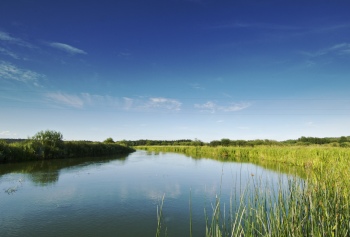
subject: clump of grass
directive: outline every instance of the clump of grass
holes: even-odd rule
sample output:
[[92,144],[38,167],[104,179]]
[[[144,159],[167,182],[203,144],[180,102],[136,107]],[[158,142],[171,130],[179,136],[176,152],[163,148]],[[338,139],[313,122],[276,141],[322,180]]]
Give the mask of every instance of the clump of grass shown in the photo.
[[[243,236],[350,236],[350,206],[348,192],[342,188],[339,184],[332,181],[332,174],[324,174],[324,180],[321,182],[310,176],[310,179],[304,180],[297,178],[290,178],[287,183],[279,182],[277,189],[268,185],[259,183],[254,177],[242,193],[231,195],[229,206],[221,202],[220,194],[216,196],[215,201],[211,207],[210,214],[205,208],[205,237]],[[162,227],[162,209],[164,201],[164,196],[160,206],[157,210],[158,216],[157,237],[161,235]],[[191,216],[190,219],[190,236],[192,236],[191,227]],[[190,205],[190,217],[191,215],[191,203]]]
[[308,182],[298,179],[292,179],[288,181],[287,188],[284,190],[281,183],[276,194],[258,186],[250,193],[248,199],[243,198],[245,194],[241,195],[239,204],[237,208],[233,207],[230,200],[229,217],[224,216],[227,211],[225,207],[217,196],[210,221],[206,218],[206,237],[237,236],[349,236],[350,224],[350,216],[349,197],[336,185],[325,186],[325,184],[320,182]]

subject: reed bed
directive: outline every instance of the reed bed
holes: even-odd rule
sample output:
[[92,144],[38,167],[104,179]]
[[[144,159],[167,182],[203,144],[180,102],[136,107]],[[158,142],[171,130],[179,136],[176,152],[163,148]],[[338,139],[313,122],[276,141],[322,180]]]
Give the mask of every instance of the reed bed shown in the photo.
[[239,205],[232,205],[238,200],[231,200],[228,209],[226,204],[221,203],[220,195],[217,197],[210,214],[206,215],[206,237],[237,236],[350,236],[350,207],[349,203],[350,171],[350,149],[345,148],[313,146],[309,147],[273,147],[268,146],[254,147],[195,147],[187,146],[176,147],[170,146],[148,147],[136,147],[150,151],[182,153],[192,157],[204,157],[226,161],[251,162],[259,165],[265,162],[276,163],[286,166],[293,166],[303,168],[305,176],[301,178],[293,178],[289,180],[286,189],[279,185],[277,194],[266,189],[269,184],[259,184],[253,183],[253,191],[241,193],[239,197],[234,196],[233,199],[239,199]]
[[[333,236],[349,236],[350,224],[349,198],[336,187],[332,187],[326,189],[320,184],[307,185],[299,180],[290,180],[288,184],[288,189],[283,191],[280,189],[277,195],[256,187],[250,194],[242,194],[240,203],[236,208],[231,205],[227,211],[218,197],[213,208],[213,213],[209,219],[207,216],[206,231],[206,237],[229,236]],[[248,199],[244,199],[244,195],[249,195]]]

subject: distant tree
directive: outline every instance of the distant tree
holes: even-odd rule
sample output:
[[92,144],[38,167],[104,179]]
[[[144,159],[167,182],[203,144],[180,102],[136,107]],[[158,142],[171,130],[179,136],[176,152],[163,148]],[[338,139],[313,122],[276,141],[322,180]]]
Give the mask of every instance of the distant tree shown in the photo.
[[195,139],[195,140],[191,142],[191,145],[196,146],[202,146],[203,144],[204,143],[200,140],[196,138]]
[[215,140],[214,140],[210,142],[209,145],[214,147],[219,146],[221,145],[221,141]]
[[129,143],[132,143],[128,141],[124,139],[125,140],[117,141],[116,143],[123,146],[130,146],[131,144]]
[[108,138],[102,142],[106,143],[114,143],[114,140],[110,137]]
[[346,137],[345,136],[341,136],[339,140],[339,143],[343,143],[348,141]]
[[236,142],[235,142],[237,146],[246,146],[248,142],[244,140],[236,140]]
[[221,145],[224,146],[229,146],[231,142],[230,139],[224,138],[222,139],[221,140]]

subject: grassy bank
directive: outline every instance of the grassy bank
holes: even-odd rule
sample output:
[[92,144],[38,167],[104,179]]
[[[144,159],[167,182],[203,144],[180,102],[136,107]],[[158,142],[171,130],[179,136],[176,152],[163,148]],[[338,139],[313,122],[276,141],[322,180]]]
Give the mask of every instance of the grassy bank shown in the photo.
[[307,170],[321,172],[325,170],[331,169],[340,174],[348,174],[350,165],[350,149],[346,148],[336,147],[310,146],[267,146],[245,147],[220,147],[198,146],[138,146],[134,148],[151,151],[160,152],[170,152],[181,153],[196,158],[206,157],[223,161],[248,162],[258,164],[262,164],[265,162],[299,167]]
[[0,162],[16,162],[34,160],[59,159],[69,158],[86,157],[93,157],[115,155],[127,154],[133,152],[134,149],[113,143],[92,142],[78,141],[65,141],[57,145],[52,145],[46,144],[31,140],[17,143],[12,143],[0,142]]
[[[182,153],[192,157],[204,157],[226,161],[251,162],[259,165],[267,163],[280,164],[284,167],[298,167],[304,171],[304,180],[292,179],[288,182],[288,189],[279,188],[278,195],[269,192],[266,188],[269,184],[258,185],[254,184],[255,191],[248,194],[243,194],[239,197],[234,197],[240,199],[240,206],[234,206],[221,203],[219,195],[213,206],[212,215],[207,217],[206,224],[206,236],[349,236],[350,222],[349,188],[350,184],[350,149],[337,147],[305,146],[300,147],[294,146],[279,147],[269,146],[243,147],[171,146],[144,146],[136,148],[158,152],[173,152]],[[244,195],[249,195],[248,199]]]
[[302,170],[304,174],[302,178],[322,183],[327,182],[341,186],[344,191],[348,190],[350,186],[350,148],[314,146],[294,146],[276,147],[272,146],[240,147],[228,147],[188,146],[138,146],[137,149],[141,149],[158,152],[173,152],[185,154],[192,157],[206,157],[223,161],[248,162],[263,166],[267,164],[271,166],[278,165],[281,167],[296,167]]

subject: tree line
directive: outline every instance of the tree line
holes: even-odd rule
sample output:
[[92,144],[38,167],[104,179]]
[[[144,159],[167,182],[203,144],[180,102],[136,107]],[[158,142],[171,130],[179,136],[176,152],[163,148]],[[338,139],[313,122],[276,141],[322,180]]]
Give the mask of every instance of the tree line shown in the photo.
[[208,142],[204,142],[200,140],[196,139],[192,140],[191,139],[169,140],[150,140],[146,139],[134,140],[125,140],[117,141],[114,143],[120,144],[126,146],[186,146],[210,146],[212,147],[223,146],[251,147],[264,145],[265,146],[275,146],[298,145],[304,146],[313,145],[327,145],[337,147],[350,147],[350,136],[334,137],[335,138],[329,137],[322,138],[314,137],[304,137],[304,136],[297,139],[292,139],[283,141],[279,141],[266,139],[244,140],[233,140],[226,138],[219,140],[215,140]]

